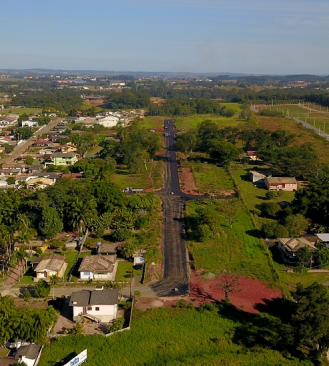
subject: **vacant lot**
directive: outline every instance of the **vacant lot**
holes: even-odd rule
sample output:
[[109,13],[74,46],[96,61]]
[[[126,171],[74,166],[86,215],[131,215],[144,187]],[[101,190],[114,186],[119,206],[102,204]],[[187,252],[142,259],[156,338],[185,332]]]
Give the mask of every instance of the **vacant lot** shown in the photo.
[[52,344],[45,346],[39,366],[52,366],[65,363],[83,350],[88,348],[88,360],[85,365],[99,366],[124,365],[122,366],[139,365],[192,365],[196,366],[207,365],[211,366],[220,365],[233,366],[238,365],[299,365],[298,361],[292,358],[286,359],[279,352],[264,348],[259,345],[252,347],[248,341],[247,327],[243,326],[243,321],[248,321],[249,328],[253,328],[256,333],[258,329],[262,334],[269,333],[269,330],[261,329],[255,324],[265,324],[257,314],[247,316],[240,315],[241,323],[219,315],[218,310],[198,312],[197,310],[177,309],[168,309],[164,308],[145,312],[135,311],[133,317],[132,330],[116,334],[110,337],[94,336],[70,336],[59,338]]
[[149,163],[147,163],[147,170],[140,173],[129,173],[129,172],[126,166],[118,166],[115,173],[111,178],[112,182],[118,185],[122,190],[126,187],[141,188],[151,190],[157,190],[163,188],[163,161],[160,159]]
[[[220,226],[218,233],[214,233],[214,237],[201,242],[196,240],[197,232],[193,229],[187,233],[190,240],[187,241],[188,248],[193,258],[194,267],[211,273],[218,274],[224,269],[241,274],[246,277],[250,276],[265,283],[268,282],[275,286],[276,282],[275,276],[270,267],[268,255],[266,248],[255,232],[255,228],[248,212],[241,203],[231,228],[226,218],[225,212],[213,218],[219,221]],[[199,217],[197,213],[198,209],[203,208],[208,205],[221,205],[222,200],[217,200],[213,203],[207,200],[199,200],[197,201],[189,202],[186,207],[186,214],[188,223],[187,227],[190,228],[193,222],[198,221]]]

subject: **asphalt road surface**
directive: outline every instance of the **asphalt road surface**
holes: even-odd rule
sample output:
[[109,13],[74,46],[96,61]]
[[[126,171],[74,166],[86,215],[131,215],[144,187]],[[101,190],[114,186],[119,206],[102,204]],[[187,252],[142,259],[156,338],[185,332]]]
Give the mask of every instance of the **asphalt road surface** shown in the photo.
[[180,296],[189,294],[189,276],[188,255],[186,247],[183,215],[184,203],[189,197],[181,192],[179,183],[178,166],[174,149],[174,132],[173,120],[164,120],[165,128],[165,133],[169,133],[169,136],[165,137],[165,151],[163,156],[165,160],[164,175],[165,187],[157,194],[162,198],[164,218],[163,233],[163,247],[164,263],[163,278],[151,287],[158,296]]
[[[28,149],[28,147],[32,145],[35,140],[35,139],[32,135],[32,137],[26,140],[19,145],[16,146],[11,154],[1,159],[0,162],[2,164],[10,164]],[[36,133],[35,131],[35,135],[40,135],[48,132],[54,127],[62,121],[62,119],[58,118],[49,123],[49,124],[42,126]]]

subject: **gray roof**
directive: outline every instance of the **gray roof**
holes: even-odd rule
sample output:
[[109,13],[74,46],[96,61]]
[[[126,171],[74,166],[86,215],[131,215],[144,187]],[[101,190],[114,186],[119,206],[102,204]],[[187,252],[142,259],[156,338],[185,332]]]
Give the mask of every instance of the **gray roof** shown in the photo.
[[102,243],[98,248],[98,252],[101,253],[111,253],[115,254],[117,251],[117,249],[118,245],[114,243]]
[[65,258],[64,256],[56,255],[52,255],[43,258],[35,269],[36,272],[44,271],[45,270],[52,271],[56,271],[56,272],[60,271],[65,262]]
[[319,234],[315,234],[321,241],[325,242],[329,242],[329,233],[323,233]]
[[98,255],[90,255],[84,257],[80,266],[78,270],[80,272],[93,272],[104,273],[113,272],[114,268],[114,265],[116,261],[116,255],[110,255],[106,256]]
[[101,290],[85,290],[77,292],[72,293],[69,305],[72,306],[83,306],[106,305],[113,305],[117,304],[119,292],[117,289],[105,289]]
[[269,184],[297,184],[297,182],[295,178],[293,177],[267,177],[266,180],[267,180]]
[[73,152],[54,152],[56,153],[52,154],[52,157],[64,157],[71,158],[77,155],[77,153]]
[[28,345],[19,347],[19,348],[15,356],[15,359],[19,359],[22,356],[24,356],[29,359],[34,360],[36,359],[41,348],[42,347],[36,344],[30,344]]

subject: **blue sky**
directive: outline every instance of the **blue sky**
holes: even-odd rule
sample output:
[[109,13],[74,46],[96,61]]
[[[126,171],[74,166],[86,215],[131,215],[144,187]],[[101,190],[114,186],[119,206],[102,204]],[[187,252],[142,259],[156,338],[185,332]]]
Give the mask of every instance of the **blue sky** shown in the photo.
[[105,0],[2,0],[0,11],[0,30],[1,34],[0,57],[0,68],[30,68],[85,69],[123,71],[176,71],[199,72],[227,72],[289,74],[309,73],[314,74],[329,74],[329,0]]

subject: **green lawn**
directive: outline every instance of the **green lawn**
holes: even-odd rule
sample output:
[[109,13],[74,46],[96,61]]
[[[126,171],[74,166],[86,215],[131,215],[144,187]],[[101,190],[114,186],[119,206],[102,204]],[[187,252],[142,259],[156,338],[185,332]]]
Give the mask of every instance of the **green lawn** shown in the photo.
[[130,271],[133,271],[133,277],[140,276],[142,275],[142,271],[140,270],[134,270],[133,267],[133,262],[123,261],[119,261],[116,276],[116,281],[120,282],[122,281],[123,282],[130,281],[131,276]]
[[229,126],[235,126],[241,123],[245,123],[245,121],[239,118],[237,113],[234,117],[224,117],[216,115],[210,114],[201,115],[181,116],[177,116],[173,117],[175,122],[175,126],[178,130],[185,131],[197,128],[198,124],[206,120],[210,120],[219,124],[219,125],[224,127]]
[[9,114],[25,114],[23,113],[30,114],[36,114],[41,113],[42,109],[38,108],[13,108],[9,109],[6,109],[1,112],[6,115]]
[[163,186],[163,160],[154,160],[153,162],[147,163],[147,170],[140,173],[133,174],[129,172],[126,166],[118,166],[115,173],[111,178],[112,182],[118,185],[122,190],[126,187],[140,188],[149,189],[161,189]]
[[67,281],[68,279],[69,274],[71,269],[75,262],[78,256],[78,251],[74,250],[69,250],[65,252],[64,252],[66,263],[67,261],[68,265],[64,275],[64,280]]
[[196,233],[193,229],[193,220],[198,220],[198,216],[196,210],[207,205],[221,205],[222,200],[217,200],[213,202],[206,200],[196,200],[198,201],[189,202],[186,206],[188,245],[189,250],[193,257],[195,268],[216,274],[220,273],[223,269],[227,269],[245,276],[250,276],[263,282],[268,282],[273,285],[276,285],[276,276],[271,267],[269,261],[268,253],[266,247],[258,237],[255,228],[248,211],[242,204],[238,210],[232,228],[222,215],[217,215],[213,220],[219,220],[220,226],[218,233],[212,238],[208,239],[204,242],[199,242],[194,239]]
[[[246,324],[242,318],[241,323],[218,314],[218,310],[200,312],[196,310],[162,308],[145,312],[134,311],[131,330],[115,334],[109,337],[97,336],[73,336],[59,337],[50,344],[44,347],[39,366],[52,366],[66,363],[84,349],[88,348],[88,360],[84,365],[101,366],[120,365],[124,366],[139,365],[166,365],[179,366],[188,365],[199,366],[203,365],[212,366],[222,365],[229,366],[243,365],[266,366],[285,366],[300,365],[299,361],[291,357],[285,359],[280,352],[263,347],[258,344],[250,345],[250,339],[248,345],[248,329],[259,330],[259,339],[263,339],[263,333],[271,336],[272,331],[266,329],[267,322],[256,315],[246,318]],[[311,363],[304,361],[303,366],[311,365]]]

